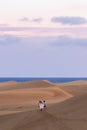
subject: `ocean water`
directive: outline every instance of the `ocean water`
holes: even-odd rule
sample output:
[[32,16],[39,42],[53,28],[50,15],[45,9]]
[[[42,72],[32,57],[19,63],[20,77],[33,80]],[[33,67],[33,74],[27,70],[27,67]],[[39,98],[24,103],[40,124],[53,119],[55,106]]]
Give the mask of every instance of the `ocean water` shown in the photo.
[[7,78],[8,77],[4,78],[0,78],[0,82],[14,81],[21,82],[31,81],[38,80],[48,80],[54,83],[58,83],[69,82],[79,80],[87,80],[87,78],[60,78],[54,77],[56,78],[52,77],[54,78],[48,78],[50,77],[46,78],[48,77],[44,78],[46,77],[41,78],[37,77],[39,78],[31,78],[33,77],[29,78],[31,77],[27,78],[29,77],[25,78],[26,77],[22,78],[24,77],[20,78],[22,77],[18,78],[20,77],[16,78],[18,77],[10,78],[11,77]]

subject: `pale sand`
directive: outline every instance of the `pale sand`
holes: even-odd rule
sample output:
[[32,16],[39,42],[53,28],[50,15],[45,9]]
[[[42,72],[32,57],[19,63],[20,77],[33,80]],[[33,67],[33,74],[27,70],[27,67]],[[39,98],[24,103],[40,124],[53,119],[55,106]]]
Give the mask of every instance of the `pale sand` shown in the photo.
[[[81,81],[74,82],[70,83],[60,84],[55,84],[51,83],[48,81],[42,80],[44,81],[36,81],[21,83],[13,82],[1,83],[0,86],[0,130],[87,130],[87,94],[85,94],[87,89],[87,82]],[[41,111],[38,110],[38,101],[43,99],[43,100],[46,100],[47,104],[47,108],[45,110]],[[74,87],[76,86],[77,88]],[[76,94],[75,92],[76,89]]]

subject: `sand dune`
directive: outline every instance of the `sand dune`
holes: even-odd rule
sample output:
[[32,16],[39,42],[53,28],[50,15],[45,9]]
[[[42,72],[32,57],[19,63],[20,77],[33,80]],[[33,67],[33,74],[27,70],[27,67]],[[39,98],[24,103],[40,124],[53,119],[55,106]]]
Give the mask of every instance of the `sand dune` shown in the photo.
[[57,87],[53,84],[47,81],[34,81],[30,82],[26,82],[22,83],[12,82],[3,83],[3,85],[4,86],[0,87],[0,111],[1,109],[0,114],[1,114],[5,112],[5,115],[7,110],[7,113],[10,113],[16,110],[17,111],[24,111],[34,108],[32,109],[36,108],[37,105],[39,100],[45,100],[49,103],[48,104],[59,102],[69,98],[73,96],[72,95]]
[[78,95],[82,94],[87,93],[87,81],[81,80],[80,81],[76,81],[65,83],[58,84],[56,85],[65,91],[67,91],[67,92],[72,94],[73,95]]
[[[71,97],[71,95],[57,87],[53,84],[48,81],[36,81],[32,82],[26,82],[22,83],[12,82],[1,83],[0,86],[0,115],[2,115],[1,118],[2,120],[2,117],[6,116],[5,118],[9,120],[7,121],[6,119],[6,123],[7,122],[11,123],[12,121],[12,120],[16,120],[16,116],[15,119],[12,115],[13,119],[10,120],[8,116],[6,115],[14,113],[17,113],[17,114],[17,116],[19,115],[18,113],[20,112],[33,110],[37,110],[38,109],[37,105],[39,100],[44,99],[46,100],[48,104],[52,104],[58,102],[60,102],[66,99]],[[9,124],[7,123],[7,127],[3,128],[2,125],[0,126],[1,130],[5,129],[7,129],[5,130],[10,129],[9,126]],[[13,129],[13,128],[12,124],[10,127]],[[18,117],[17,118],[18,120]],[[5,122],[4,123],[5,125]]]
[[23,89],[28,88],[35,88],[39,87],[37,88],[42,87],[40,88],[53,86],[55,85],[50,82],[46,80],[40,80],[42,81],[36,80],[36,81],[22,82],[14,82],[16,81],[6,82],[0,83],[0,91],[2,91],[6,90],[4,91],[9,90],[18,89],[22,89],[25,88]]
[[[0,86],[0,130],[87,130],[87,94],[85,94],[85,93],[87,86],[87,82],[79,81],[70,83],[56,84],[51,83],[48,81],[42,80],[44,81],[35,81],[20,83],[15,82],[11,82],[1,83]],[[39,111],[37,105],[39,100],[43,100],[41,99],[45,99],[47,103],[47,108],[43,111]]]
[[36,110],[24,112],[13,114],[0,116],[0,126],[1,130],[87,130],[87,97],[87,93],[86,95],[82,95],[77,97],[72,98],[61,103],[57,103],[50,106],[48,106],[48,108],[43,111]]

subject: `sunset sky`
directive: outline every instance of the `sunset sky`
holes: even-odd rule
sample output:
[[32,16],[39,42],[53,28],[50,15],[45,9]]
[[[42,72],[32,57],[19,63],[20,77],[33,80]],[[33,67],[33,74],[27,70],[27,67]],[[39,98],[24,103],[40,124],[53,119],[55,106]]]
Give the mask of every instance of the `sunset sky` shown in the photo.
[[4,0],[0,0],[0,77],[87,77],[87,1],[85,0],[49,0]]

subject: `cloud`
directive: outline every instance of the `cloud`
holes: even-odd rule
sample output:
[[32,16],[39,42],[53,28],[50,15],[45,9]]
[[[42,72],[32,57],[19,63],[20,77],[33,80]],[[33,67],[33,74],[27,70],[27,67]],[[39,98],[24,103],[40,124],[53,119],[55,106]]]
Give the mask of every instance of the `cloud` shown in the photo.
[[9,31],[7,32],[12,31],[26,31],[35,29],[36,28],[24,27],[14,27],[10,26],[8,27],[0,27],[0,31]]
[[28,17],[24,17],[22,18],[18,21],[25,22],[34,22],[38,23],[42,22],[43,19],[41,17],[39,18],[29,19]]
[[22,18],[18,21],[25,22],[34,22],[38,23],[42,22],[43,19],[41,17],[39,18],[29,19],[28,17],[24,17]]
[[0,44],[3,45],[16,44],[21,42],[22,38],[14,35],[1,35],[0,38]]
[[0,24],[0,27],[5,27],[9,26],[9,24]]
[[41,27],[21,27],[7,26],[6,27],[4,26],[2,27],[0,27],[0,31],[45,31],[43,32],[50,31],[58,31],[59,29],[60,28],[55,28]]
[[31,21],[33,22],[38,22],[36,23],[42,22],[43,19],[41,18],[36,18]]
[[66,35],[71,36],[75,37],[73,36],[82,37],[87,37],[87,27],[76,27],[78,26],[72,27],[73,26],[69,27],[60,27],[62,28],[54,27],[31,27],[25,26],[27,27],[20,26],[22,27],[7,26],[5,26],[1,27],[0,25],[0,33],[2,36],[2,33],[9,34],[18,34],[19,36],[23,34],[25,36],[30,36],[28,35],[33,36],[53,36]]
[[24,17],[19,20],[22,22],[29,22],[29,18],[28,17]]
[[87,23],[87,19],[86,19],[82,17],[77,17],[71,16],[73,17],[65,16],[67,17],[60,16],[62,17],[54,17],[50,20],[54,23],[59,23],[63,24],[67,25],[65,24],[72,25],[76,25],[83,24]]
[[32,37],[23,37],[21,36],[19,37],[15,35],[4,35],[0,36],[0,45],[8,45],[17,44],[15,45],[20,44],[25,44],[23,45],[28,44],[33,48],[45,48],[43,49],[47,48],[52,49],[58,47],[68,47],[66,46],[70,47],[74,47],[79,46],[87,47],[87,38],[76,38],[67,36],[63,36],[55,37],[56,36],[50,37],[51,36],[47,37],[46,36],[42,37],[34,37],[36,36]]
[[55,38],[54,39],[53,41],[50,45],[57,47],[58,46],[87,46],[87,38],[76,38],[65,36],[60,36]]

